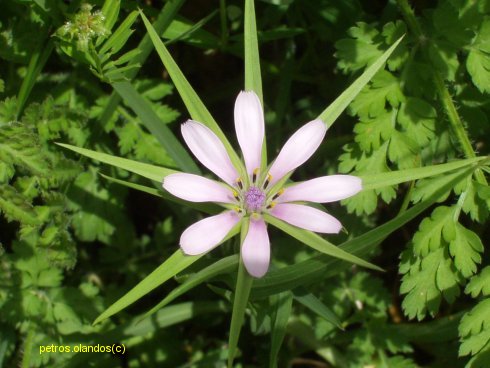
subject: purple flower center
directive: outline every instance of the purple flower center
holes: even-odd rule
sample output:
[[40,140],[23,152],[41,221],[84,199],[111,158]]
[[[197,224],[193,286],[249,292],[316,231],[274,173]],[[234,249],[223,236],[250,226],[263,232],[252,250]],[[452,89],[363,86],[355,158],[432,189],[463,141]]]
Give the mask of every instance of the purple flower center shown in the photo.
[[257,211],[261,209],[264,204],[266,197],[265,193],[257,187],[251,186],[245,194],[245,204],[248,210],[253,211]]

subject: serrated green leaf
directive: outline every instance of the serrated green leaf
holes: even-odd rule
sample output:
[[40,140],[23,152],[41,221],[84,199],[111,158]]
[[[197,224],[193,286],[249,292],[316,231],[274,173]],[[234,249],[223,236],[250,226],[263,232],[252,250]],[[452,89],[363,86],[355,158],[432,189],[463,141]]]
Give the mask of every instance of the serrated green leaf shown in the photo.
[[109,38],[102,46],[99,51],[99,55],[101,55],[103,59],[108,56],[104,55],[109,51],[111,55],[117,53],[125,44],[131,35],[133,31],[130,29],[134,22],[138,16],[138,12],[133,10],[112,34]]
[[385,70],[380,70],[372,79],[370,84],[360,92],[358,96],[352,101],[350,107],[353,113],[357,114],[360,118],[365,120],[378,117],[386,112],[386,104],[388,104],[396,109],[405,98],[401,90],[400,83],[398,79],[389,72]]
[[481,25],[479,32],[474,39],[470,49],[466,63],[466,67],[476,87],[483,93],[490,92],[490,20],[485,20]]
[[470,281],[467,285],[465,289],[465,293],[470,294],[475,299],[480,293],[484,296],[490,295],[490,266],[486,266],[488,267],[483,268],[480,273],[472,277]]
[[370,119],[357,123],[354,128],[355,136],[355,140],[363,151],[370,152],[379,149],[384,142],[390,139],[394,129],[394,122],[395,110],[384,113],[374,119]]
[[466,228],[459,223],[455,223],[455,234],[454,238],[450,240],[449,249],[451,256],[454,257],[454,263],[457,269],[461,272],[463,276],[467,278],[473,275],[477,270],[477,264],[481,263],[481,254],[484,249],[482,242],[476,233]]
[[409,269],[403,276],[400,288],[400,293],[406,294],[402,303],[404,313],[411,319],[416,318],[421,321],[427,314],[434,316],[439,309],[442,296],[451,304],[459,294],[459,278],[446,249],[442,247],[430,253],[421,259],[403,259],[400,268],[401,273],[405,266]]
[[470,355],[475,355],[489,345],[490,339],[490,299],[484,299],[475,306],[472,310],[465,314],[461,320],[459,327],[459,334],[462,340],[460,347],[459,354],[461,356]]

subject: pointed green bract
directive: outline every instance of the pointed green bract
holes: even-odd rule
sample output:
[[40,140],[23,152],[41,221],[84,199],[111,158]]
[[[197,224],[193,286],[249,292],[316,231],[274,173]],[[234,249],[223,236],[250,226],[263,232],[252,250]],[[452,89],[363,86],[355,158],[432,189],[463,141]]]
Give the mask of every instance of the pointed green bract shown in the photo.
[[356,256],[351,254],[327,241],[315,233],[289,224],[274,217],[268,214],[263,214],[265,221],[290,235],[301,242],[322,253],[368,268],[379,271],[383,271],[381,268],[368,262],[363,260]]
[[354,81],[342,94],[319,115],[319,117],[329,128],[340,115],[354,99],[364,87],[372,78],[384,65],[384,64],[404,37],[402,36],[377,60],[365,70],[363,74]]
[[100,315],[96,319],[93,323],[94,325],[108,318],[122,310],[162,284],[169,279],[186,268],[199,259],[203,255],[195,256],[187,256],[179,249],[156,269],[121,298],[113,304]]
[[[172,277],[185,269],[206,254],[206,253],[194,256],[186,255],[179,249],[156,269],[126,294],[107,309],[94,321],[94,325],[106,319],[122,310],[162,284]],[[241,223],[239,222],[218,245],[224,242],[237,234],[239,231]]]
[[165,149],[170,156],[183,171],[191,173],[199,174],[200,170],[187,152],[176,138],[170,129],[163,123],[147,101],[143,98],[129,82],[114,82],[112,85],[115,90],[126,102],[138,116],[146,127]]
[[150,187],[114,178],[103,174],[99,174],[105,179],[118,184],[155,196],[178,203],[197,210],[210,214],[216,214],[220,212],[222,208],[212,203],[202,203],[188,202],[181,199],[177,197],[173,196],[164,190]]
[[[232,368],[233,360],[236,354],[238,342],[245,315],[246,308],[254,279],[250,276],[245,268],[243,261],[240,256],[237,279],[234,295],[232,315],[229,334],[229,339],[228,364],[228,368]],[[248,221],[242,221],[240,240],[240,247],[243,243],[248,231]]]
[[161,183],[164,177],[170,174],[179,172],[178,171],[162,167],[156,166],[111,155],[73,146],[68,144],[56,143],[57,145],[71,150],[85,156],[104,163],[129,171],[147,178]]
[[193,288],[210,279],[218,275],[229,273],[236,269],[239,262],[239,255],[233,255],[221,259],[216,262],[192,275],[183,283],[173,290],[159,303],[141,317],[143,319],[148,317],[157,312],[162,308],[170,303]]
[[468,166],[476,164],[484,160],[488,160],[490,159],[486,156],[459,160],[443,164],[429,166],[418,168],[401,170],[360,176],[363,183],[363,190],[370,190],[398,184],[423,178],[437,175]]
[[211,129],[219,138],[223,143],[227,151],[234,166],[242,173],[244,172],[243,164],[220,128],[203,103],[187,80],[158,35],[144,14],[140,10],[140,14],[144,22],[146,28],[155,48],[159,55],[161,60],[175,85],[192,119],[202,123]]
[[[287,290],[308,284],[320,278],[326,278],[334,276],[346,268],[347,264],[331,257],[321,254],[309,259],[281,269],[269,271],[264,278],[256,280],[252,294],[252,298],[259,298],[264,297]],[[469,168],[457,177],[443,184],[428,198],[422,202],[401,213],[393,219],[353,239],[351,239],[339,245],[339,249],[355,254],[357,256],[366,256],[389,235],[422,213],[435,203],[440,198],[441,194],[452,188],[464,178],[470,175],[474,172],[474,168]]]
[[244,29],[244,48],[245,70],[245,90],[250,91],[254,91],[257,95],[263,107],[263,99],[262,86],[260,62],[256,23],[254,0],[245,0]]

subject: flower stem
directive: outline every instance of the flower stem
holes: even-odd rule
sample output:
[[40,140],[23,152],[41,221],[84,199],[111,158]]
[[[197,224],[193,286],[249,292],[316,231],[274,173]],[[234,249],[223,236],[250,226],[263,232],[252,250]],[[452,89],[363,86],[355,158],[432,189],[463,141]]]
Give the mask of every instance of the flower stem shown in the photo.
[[[457,138],[466,158],[473,158],[477,156],[472,146],[462,121],[457,111],[453,101],[441,75],[428,59],[429,64],[432,66],[435,84],[440,101],[444,107],[445,110],[453,131]],[[416,18],[414,13],[407,0],[397,0],[398,5],[404,18],[407,23],[410,30],[418,39],[421,44],[425,43],[426,38]],[[475,172],[475,177],[478,182],[487,186],[487,181],[483,173],[479,168]]]

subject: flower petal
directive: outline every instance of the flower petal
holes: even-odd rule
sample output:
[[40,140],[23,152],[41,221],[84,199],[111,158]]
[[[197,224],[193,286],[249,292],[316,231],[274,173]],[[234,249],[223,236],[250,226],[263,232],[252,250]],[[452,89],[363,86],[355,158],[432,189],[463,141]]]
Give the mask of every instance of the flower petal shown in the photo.
[[188,120],[181,128],[184,139],[189,148],[200,162],[224,181],[231,185],[235,182],[238,177],[237,172],[233,165],[223,144],[217,136],[208,128],[202,124],[192,120]]
[[338,233],[342,227],[341,223],[334,217],[322,211],[315,208],[303,205],[287,203],[278,204],[269,212],[274,216],[292,225],[308,230],[321,233]]
[[333,175],[320,177],[296,184],[289,187],[285,188],[284,193],[277,198],[277,202],[306,201],[324,203],[338,201],[353,196],[362,190],[362,183],[361,179],[355,176],[347,175]]
[[233,227],[237,224],[241,217],[235,211],[226,211],[222,213],[211,217],[206,218],[195,223],[188,227],[182,234],[180,240],[180,245],[184,253],[190,255],[198,255],[207,252],[219,244],[226,236]]
[[312,156],[322,142],[327,130],[326,126],[321,120],[317,119],[306,124],[295,132],[287,141],[281,150],[278,156],[270,168],[269,172],[272,177],[271,184],[273,184],[279,180],[288,173],[301,165]]
[[265,275],[269,267],[270,259],[270,243],[265,222],[261,219],[259,220],[251,220],[249,226],[248,232],[243,243],[241,250],[241,255],[245,266],[249,274],[254,277],[259,278]]
[[262,148],[264,137],[264,116],[262,107],[258,96],[252,91],[248,92],[242,91],[238,96],[235,103],[234,118],[237,137],[238,141],[244,157],[247,173],[251,175],[256,168],[260,168]]
[[211,202],[234,203],[236,202],[232,192],[224,186],[214,181],[198,175],[183,173],[178,173],[165,176],[163,183],[163,188],[173,195],[182,199],[193,202]]

